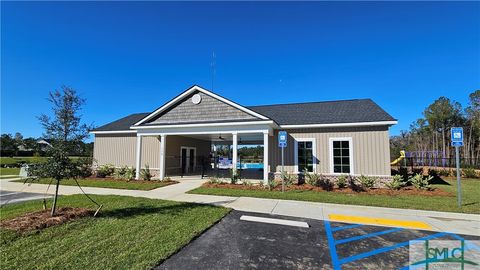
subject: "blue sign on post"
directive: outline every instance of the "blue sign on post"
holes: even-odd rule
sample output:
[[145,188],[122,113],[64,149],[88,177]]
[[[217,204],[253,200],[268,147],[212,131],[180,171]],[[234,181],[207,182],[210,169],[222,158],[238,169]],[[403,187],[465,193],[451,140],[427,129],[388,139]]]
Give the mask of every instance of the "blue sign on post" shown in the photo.
[[285,131],[279,131],[278,136],[278,146],[282,148],[288,147],[287,146],[287,132]]
[[455,128],[451,128],[451,145],[454,146],[463,146],[463,128],[461,127],[453,127]]

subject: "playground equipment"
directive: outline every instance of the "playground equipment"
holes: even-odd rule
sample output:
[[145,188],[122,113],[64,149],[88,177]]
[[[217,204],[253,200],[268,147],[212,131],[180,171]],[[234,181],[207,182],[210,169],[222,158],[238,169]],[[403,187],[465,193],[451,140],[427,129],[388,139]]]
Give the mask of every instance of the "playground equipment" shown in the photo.
[[406,157],[405,152],[406,151],[402,150],[400,152],[400,157],[391,162],[391,165],[395,165],[397,164],[401,161]]
[[447,161],[442,151],[414,151],[412,152],[406,152],[406,158],[408,158],[412,161],[415,166],[423,166],[446,167],[446,161]]

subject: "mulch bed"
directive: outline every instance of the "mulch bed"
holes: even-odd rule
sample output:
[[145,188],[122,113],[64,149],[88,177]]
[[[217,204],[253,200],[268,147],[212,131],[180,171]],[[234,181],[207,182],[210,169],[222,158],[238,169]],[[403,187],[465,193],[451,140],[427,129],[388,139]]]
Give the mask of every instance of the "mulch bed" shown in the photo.
[[[384,188],[379,188],[369,189],[362,191],[356,191],[349,188],[334,188],[333,190],[327,191],[319,187],[313,186],[306,184],[298,185],[285,186],[285,191],[297,190],[302,191],[332,192],[336,193],[349,194],[389,195],[391,196],[404,195],[436,196],[454,196],[454,195],[441,189],[435,188],[431,190],[420,190],[410,186],[401,188],[400,190],[392,190]],[[255,185],[230,184],[228,183],[214,184],[206,183],[202,187],[211,188],[225,188],[229,189],[250,190],[268,190],[268,188]],[[282,191],[281,183],[272,191]]]
[[84,208],[80,208],[64,207],[56,210],[56,215],[53,217],[50,216],[50,209],[40,211],[27,213],[23,215],[7,220],[0,222],[0,227],[22,233],[32,231],[39,230],[53,226],[63,224],[67,222],[87,216],[93,216],[94,211]]

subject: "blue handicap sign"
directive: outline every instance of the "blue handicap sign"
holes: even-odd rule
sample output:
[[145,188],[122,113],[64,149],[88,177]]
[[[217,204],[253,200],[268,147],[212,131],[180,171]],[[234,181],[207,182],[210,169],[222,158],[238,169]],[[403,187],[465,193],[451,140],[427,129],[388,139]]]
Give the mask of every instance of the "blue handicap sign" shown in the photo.
[[278,143],[279,147],[283,148],[287,147],[287,132],[285,131],[279,131],[278,136]]
[[452,128],[451,129],[451,142],[452,146],[463,146],[463,128],[461,127],[454,127]]

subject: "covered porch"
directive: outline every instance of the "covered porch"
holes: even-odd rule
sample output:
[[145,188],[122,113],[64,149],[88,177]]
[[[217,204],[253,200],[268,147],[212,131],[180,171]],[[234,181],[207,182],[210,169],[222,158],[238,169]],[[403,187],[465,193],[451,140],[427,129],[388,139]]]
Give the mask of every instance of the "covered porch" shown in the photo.
[[[168,177],[191,175],[210,177],[230,178],[233,172],[243,179],[255,179],[267,181],[270,173],[269,160],[269,149],[273,132],[270,123],[260,123],[256,122],[246,123],[228,123],[210,124],[170,125],[150,127],[146,126],[137,127],[136,146],[136,168],[142,168],[142,151],[158,151],[158,164],[149,164],[153,167],[158,167],[158,178],[162,180]],[[255,160],[244,160],[244,156],[239,154],[239,146],[250,147],[263,146],[262,156],[258,156]],[[155,136],[159,141],[159,149],[145,149],[142,145],[143,138]],[[136,179],[140,179],[140,170],[136,169]]]

